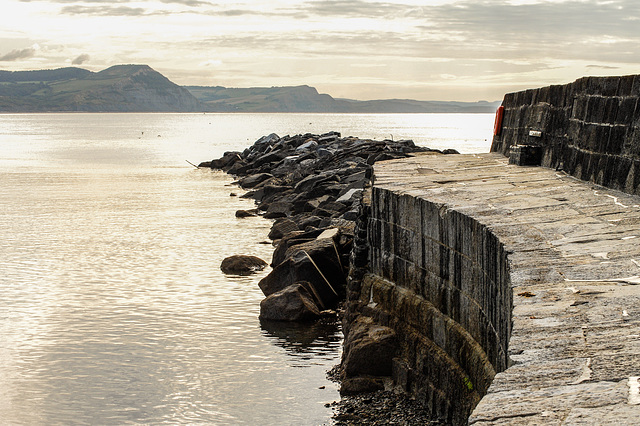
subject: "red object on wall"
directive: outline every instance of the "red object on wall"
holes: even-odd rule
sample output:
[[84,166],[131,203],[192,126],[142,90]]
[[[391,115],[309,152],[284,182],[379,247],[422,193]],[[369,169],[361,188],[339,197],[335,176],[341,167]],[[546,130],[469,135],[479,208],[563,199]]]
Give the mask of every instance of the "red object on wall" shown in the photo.
[[496,136],[500,134],[502,129],[502,125],[504,113],[504,106],[501,105],[497,110],[496,113],[494,127],[494,136]]

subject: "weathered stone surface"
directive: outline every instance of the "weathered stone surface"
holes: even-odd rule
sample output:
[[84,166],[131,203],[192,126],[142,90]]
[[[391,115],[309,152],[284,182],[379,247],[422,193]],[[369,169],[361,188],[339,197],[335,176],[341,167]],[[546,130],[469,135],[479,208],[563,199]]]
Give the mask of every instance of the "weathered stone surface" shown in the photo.
[[219,159],[213,160],[209,162],[204,162],[198,165],[198,167],[209,167],[209,168],[226,170],[230,168],[237,161],[241,159],[240,152],[225,152],[223,156]]
[[302,231],[298,231],[286,232],[280,240],[273,253],[271,266],[274,267],[283,262],[287,257],[287,252],[290,247],[303,243],[314,241],[322,232],[322,229],[312,229],[314,230]]
[[270,295],[260,303],[260,319],[266,320],[283,321],[311,321],[320,318],[320,310],[314,301],[312,296],[307,289],[311,284],[307,283],[296,283]]
[[288,216],[291,210],[291,204],[287,202],[276,201],[269,204],[264,215],[265,218],[270,219],[275,219],[284,217]]
[[268,238],[272,240],[276,240],[280,239],[293,232],[300,230],[297,224],[293,220],[285,218],[277,219],[270,231]]
[[244,188],[252,188],[265,181],[269,179],[274,177],[268,173],[258,173],[260,174],[251,175],[244,178],[239,181],[240,185]]
[[339,178],[335,174],[323,172],[324,173],[310,175],[306,177],[296,184],[293,190],[298,193],[305,192],[309,191],[314,188],[321,184],[329,182],[338,182]]
[[322,309],[332,306],[339,299],[339,295],[344,291],[344,276],[333,247],[332,243],[317,243],[315,241],[307,244],[313,244],[313,247],[300,247],[306,245],[300,244],[290,248],[292,253],[285,255],[285,260],[276,266],[273,271],[259,282],[259,286],[266,297],[299,281],[308,281],[313,286],[314,294],[319,301]]
[[368,317],[363,316],[358,318],[354,323],[350,325],[349,333],[346,337],[344,344],[346,356],[341,366],[347,377],[364,376],[391,376],[392,366],[392,360],[396,353],[397,349],[396,333],[393,329],[376,324]]
[[[640,333],[640,295],[637,291],[640,225],[640,198],[590,185],[551,169],[508,165],[506,158],[498,154],[442,156],[435,158],[423,153],[409,161],[394,161],[377,164],[368,227],[369,270],[387,279],[375,282],[367,279],[349,285],[346,317],[353,321],[358,311],[397,331],[399,350],[393,380],[455,424],[467,422],[457,401],[479,401],[469,421],[473,424],[565,424],[569,419],[577,424],[599,424],[607,412],[606,424],[629,424],[629,418],[640,417],[640,405],[629,404],[640,355]],[[487,390],[487,379],[494,367],[497,373]]]
[[234,275],[248,275],[264,269],[267,265],[265,261],[255,256],[243,255],[234,255],[224,259],[222,262],[220,267],[223,273]]

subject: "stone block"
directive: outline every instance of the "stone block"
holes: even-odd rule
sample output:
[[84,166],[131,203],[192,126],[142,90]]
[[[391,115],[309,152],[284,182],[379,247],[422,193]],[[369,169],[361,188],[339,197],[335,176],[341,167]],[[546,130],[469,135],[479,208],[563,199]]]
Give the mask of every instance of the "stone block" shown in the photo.
[[640,75],[634,75],[633,78],[633,84],[631,90],[631,96],[640,96]]
[[604,104],[605,102],[604,110],[603,123],[611,124],[615,123],[619,108],[621,100],[619,97],[615,97],[611,96],[613,97],[604,98]]
[[553,85],[549,87],[548,101],[551,105],[556,106],[561,108],[565,106],[565,95],[566,85]]
[[634,75],[628,75],[627,76],[623,76],[619,78],[619,84],[617,94],[617,96],[624,97],[629,96],[632,94]]
[[600,91],[603,96],[616,96],[618,92],[619,88],[620,81],[620,77],[616,76],[612,76],[608,77],[601,77],[600,86],[601,87]]
[[585,117],[585,121],[589,123],[603,123],[605,114],[606,99],[605,97],[595,94],[588,98],[587,104],[587,108]]
[[635,112],[637,107],[638,101],[638,97],[634,96],[635,97],[627,97],[622,99],[619,106],[615,120],[614,120],[612,124],[631,125],[635,117]]
[[628,128],[625,126],[614,126],[609,129],[609,135],[607,143],[604,152],[615,155],[621,154],[622,152],[627,135]]

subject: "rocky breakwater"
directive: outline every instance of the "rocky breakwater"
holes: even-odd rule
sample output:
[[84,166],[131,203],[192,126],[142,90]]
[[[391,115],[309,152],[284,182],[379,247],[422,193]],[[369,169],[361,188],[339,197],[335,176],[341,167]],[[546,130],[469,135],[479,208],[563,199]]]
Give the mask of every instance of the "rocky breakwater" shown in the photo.
[[272,240],[275,248],[271,262],[272,271],[258,283],[266,298],[261,303],[260,317],[264,320],[307,321],[321,318],[324,312],[334,310],[344,298],[355,224],[358,217],[363,192],[370,184],[373,163],[382,160],[404,158],[416,152],[433,150],[416,146],[411,140],[393,141],[365,140],[353,137],[342,138],[336,131],[320,135],[309,134],[280,137],[275,134],[264,136],[242,152],[226,152],[221,158],[198,165],[221,170],[238,177],[237,184],[247,191],[243,197],[256,199],[257,209],[237,212],[239,218],[258,214],[274,222],[268,237]]

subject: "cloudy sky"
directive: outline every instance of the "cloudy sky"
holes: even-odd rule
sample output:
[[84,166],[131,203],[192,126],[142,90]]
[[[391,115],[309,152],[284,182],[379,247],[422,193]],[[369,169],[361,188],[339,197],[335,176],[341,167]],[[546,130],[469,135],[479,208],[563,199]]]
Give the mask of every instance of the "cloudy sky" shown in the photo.
[[2,24],[0,28],[0,70],[23,70],[79,66],[96,72],[114,64],[132,63],[147,64],[180,85],[217,85],[231,87],[310,85],[331,96],[358,99],[410,98],[424,100],[499,100],[506,92],[572,81],[584,75],[616,75],[640,73],[640,0],[245,0],[229,1],[207,0],[2,0]]

